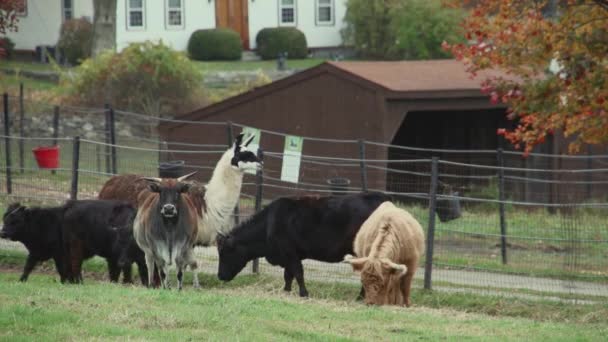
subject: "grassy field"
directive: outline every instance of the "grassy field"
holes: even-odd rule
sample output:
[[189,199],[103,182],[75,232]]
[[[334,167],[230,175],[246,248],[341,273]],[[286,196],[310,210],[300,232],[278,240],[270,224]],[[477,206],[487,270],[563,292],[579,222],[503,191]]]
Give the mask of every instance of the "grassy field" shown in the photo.
[[470,295],[445,294],[415,290],[413,294],[414,308],[368,307],[353,300],[359,288],[353,285],[308,282],[311,299],[305,300],[281,290],[281,280],[266,276],[240,276],[230,283],[221,283],[208,274],[203,279],[203,288],[197,291],[188,286],[180,293],[174,290],[151,290],[140,287],[111,284],[103,280],[105,269],[101,260],[93,259],[85,264],[85,285],[60,285],[53,275],[48,274],[51,265],[43,265],[41,270],[36,270],[26,284],[18,283],[19,270],[15,266],[23,263],[23,256],[18,253],[0,253],[0,340],[66,340],[115,339],[172,340],[198,339],[213,340],[355,340],[360,341],[383,340],[489,340],[602,341],[608,332],[608,305],[571,305],[562,303],[538,302]]

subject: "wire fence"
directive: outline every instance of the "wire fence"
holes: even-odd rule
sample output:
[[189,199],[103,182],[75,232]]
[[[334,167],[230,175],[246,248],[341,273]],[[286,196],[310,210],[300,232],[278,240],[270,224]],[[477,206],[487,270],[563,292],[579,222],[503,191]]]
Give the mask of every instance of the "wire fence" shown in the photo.
[[[328,150],[341,151],[334,156],[301,154],[298,182],[288,182],[281,178],[283,164],[294,163],[280,151],[265,151],[264,171],[259,175],[245,174],[240,204],[234,218],[236,224],[253,214],[255,210],[280,196],[293,195],[356,193],[365,190],[383,191],[393,195],[396,202],[415,216],[426,230],[427,250],[416,276],[421,286],[438,289],[471,291],[493,294],[520,295],[576,301],[582,303],[608,300],[608,230],[606,223],[608,201],[602,188],[608,184],[608,156],[559,156],[547,154],[533,154],[526,160],[517,152],[497,150],[438,150],[396,146],[358,140],[317,139],[305,136],[306,144],[323,144]],[[61,129],[34,130],[23,129],[12,119],[19,116],[8,109],[3,121],[2,147],[0,153],[0,203],[3,211],[11,201],[20,201],[29,205],[50,205],[64,202],[68,198],[95,198],[105,181],[113,174],[133,173],[157,177],[163,162],[183,159],[181,172],[200,171],[202,181],[208,180],[218,160],[242,125],[233,123],[177,121],[215,131],[220,138],[207,144],[163,140],[158,129],[159,122],[171,119],[147,118],[139,114],[101,109],[41,107],[39,111],[54,115],[80,117],[81,125],[70,131],[69,124],[56,124]],[[318,280],[357,283],[358,279],[348,265],[305,261],[305,277]],[[58,166],[52,169],[41,168],[31,152],[35,147],[59,145]],[[218,264],[215,248],[196,249],[204,270],[214,273]],[[258,272],[276,274],[281,271],[260,260]],[[285,134],[261,130],[266,135],[260,145],[272,139],[285,139]],[[330,182],[336,179],[349,180],[341,183]],[[32,126],[38,119],[28,120]],[[131,120],[130,124],[115,124]]]

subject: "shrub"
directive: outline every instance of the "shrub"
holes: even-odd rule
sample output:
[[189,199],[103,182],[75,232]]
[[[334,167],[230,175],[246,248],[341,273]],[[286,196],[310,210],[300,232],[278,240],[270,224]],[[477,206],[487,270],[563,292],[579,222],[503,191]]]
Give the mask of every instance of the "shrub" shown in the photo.
[[61,27],[59,40],[57,46],[69,63],[74,65],[78,64],[83,60],[90,57],[93,37],[93,26],[87,19],[71,19],[64,22]]
[[15,45],[13,41],[8,37],[0,37],[0,57],[5,57],[9,59],[13,57],[14,47]]
[[133,43],[120,52],[106,51],[93,58],[85,60],[82,64],[71,73],[66,72],[62,73],[60,83],[62,92],[67,95],[64,102],[78,105],[99,106],[108,103],[119,109],[141,112],[152,115],[173,114],[193,109],[200,104],[201,98],[200,94],[202,77],[201,73],[197,66],[182,53],[173,50],[161,42],[154,43],[153,42]]
[[263,59],[276,59],[280,53],[287,52],[288,54],[288,58],[306,58],[308,53],[307,43],[305,35],[299,30],[295,28],[281,27],[277,28],[265,28],[259,31],[256,37],[257,52],[261,57]]
[[192,33],[188,43],[188,51],[192,59],[197,60],[237,60],[241,58],[242,50],[242,46],[241,39],[238,33],[233,30],[226,28],[211,29],[199,30]]
[[410,60],[448,58],[449,54],[442,50],[441,44],[444,40],[457,42],[463,40],[463,36],[459,31],[459,23],[463,19],[465,11],[458,9],[443,7],[440,0],[392,0],[387,4],[387,0],[348,0],[345,18],[346,26],[342,31],[343,40],[348,45],[354,46],[363,58],[393,60],[406,59]]

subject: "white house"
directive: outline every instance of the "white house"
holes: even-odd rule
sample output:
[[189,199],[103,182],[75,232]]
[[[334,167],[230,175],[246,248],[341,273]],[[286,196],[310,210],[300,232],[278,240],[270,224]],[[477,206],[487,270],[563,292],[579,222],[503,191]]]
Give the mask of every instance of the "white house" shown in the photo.
[[[178,50],[185,50],[191,34],[194,30],[218,27],[229,27],[240,33],[245,49],[255,49],[255,37],[260,30],[267,27],[289,26],[298,28],[305,34],[310,48],[323,48],[340,46],[342,42],[340,31],[343,27],[346,0],[117,0],[116,31],[116,45],[119,50],[132,42],[161,39],[167,44]],[[26,2],[25,10],[19,17],[18,32],[12,32],[7,34],[15,42],[17,50],[33,50],[39,45],[54,45],[58,40],[61,23],[66,19],[85,17],[93,19],[93,0],[21,0]]]

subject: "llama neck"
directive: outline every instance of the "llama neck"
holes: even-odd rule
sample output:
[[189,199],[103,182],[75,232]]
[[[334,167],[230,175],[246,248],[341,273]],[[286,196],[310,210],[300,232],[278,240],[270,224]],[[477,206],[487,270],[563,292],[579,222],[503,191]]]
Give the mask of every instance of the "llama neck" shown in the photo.
[[231,164],[232,150],[230,149],[221,157],[216,166],[207,187],[205,194],[205,201],[207,208],[205,219],[208,220],[212,230],[218,230],[226,232],[232,228],[231,220],[232,214],[240,196],[243,174],[240,170],[233,168]]

